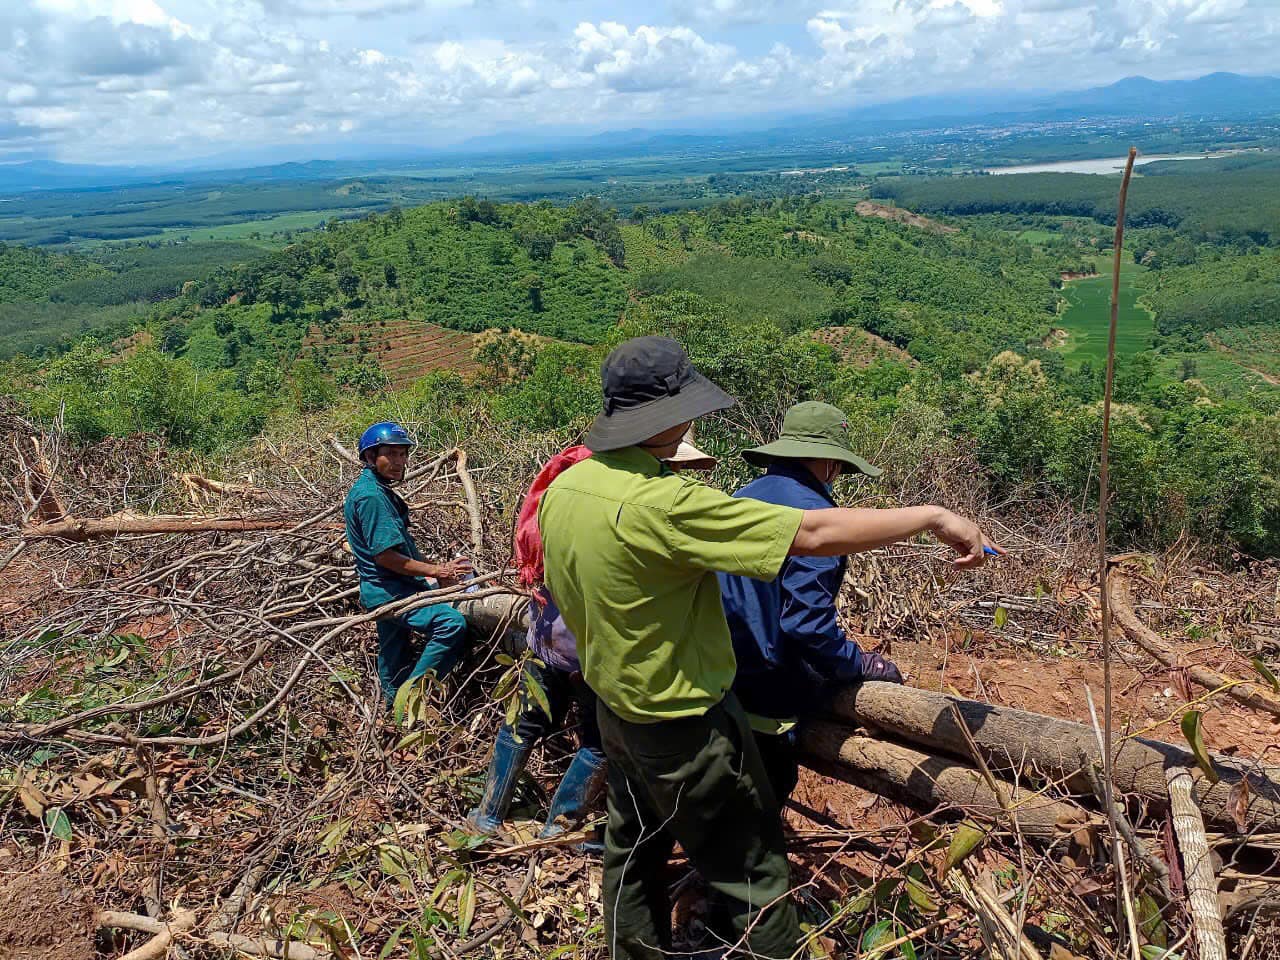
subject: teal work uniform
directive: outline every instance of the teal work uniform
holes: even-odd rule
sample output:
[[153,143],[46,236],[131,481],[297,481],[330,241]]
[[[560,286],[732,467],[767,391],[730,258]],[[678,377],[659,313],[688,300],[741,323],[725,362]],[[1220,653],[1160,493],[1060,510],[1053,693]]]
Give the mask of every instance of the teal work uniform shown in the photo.
[[[360,601],[368,611],[431,588],[425,578],[400,575],[377,564],[375,556],[389,548],[419,562],[423,559],[409,531],[408,505],[369,467],[364,468],[343,503],[347,542],[353,555],[360,581]],[[432,671],[441,679],[455,667],[465,650],[467,627],[462,613],[445,603],[418,608],[402,616],[385,618],[376,622],[379,642],[378,669],[383,694],[390,703],[401,685]],[[421,637],[422,648],[415,658],[415,635]]]

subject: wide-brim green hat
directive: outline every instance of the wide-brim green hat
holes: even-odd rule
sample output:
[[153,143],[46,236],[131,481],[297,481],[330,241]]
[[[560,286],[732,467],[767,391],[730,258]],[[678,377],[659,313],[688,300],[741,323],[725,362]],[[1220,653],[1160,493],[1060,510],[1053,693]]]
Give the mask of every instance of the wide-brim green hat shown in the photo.
[[839,408],[819,401],[806,401],[793,406],[787,411],[779,438],[773,442],[743,451],[742,456],[748,463],[765,469],[774,459],[830,459],[849,466],[870,477],[880,476],[883,471],[856,454],[850,448],[848,436],[849,428],[847,418]]

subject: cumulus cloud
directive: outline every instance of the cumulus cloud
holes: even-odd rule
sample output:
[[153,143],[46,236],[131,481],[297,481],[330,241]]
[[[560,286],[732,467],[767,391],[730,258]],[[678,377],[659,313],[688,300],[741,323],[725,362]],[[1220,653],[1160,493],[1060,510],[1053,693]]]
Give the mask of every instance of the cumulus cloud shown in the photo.
[[683,87],[698,87],[714,80],[732,60],[733,49],[725,45],[709,43],[693,30],[683,27],[665,28],[642,26],[632,30],[617,22],[589,23],[579,23],[574,33],[576,64],[579,70],[609,89],[624,92],[644,92]]
[[[7,0],[0,10],[0,152],[34,146],[73,161],[155,161],[217,153],[239,146],[367,141],[437,143],[498,130],[580,122],[614,127],[725,112],[816,110],[896,97],[979,88],[1086,87],[1138,72],[1162,78],[1226,69],[1267,73],[1280,37],[1280,5],[1271,0],[846,0],[792,0],[672,0],[669,6],[636,7],[632,15],[592,16],[588,0],[553,8],[588,14],[552,29],[546,3],[448,0]],[[660,10],[674,22],[651,20]]]
[[189,38],[174,35],[171,30],[130,22],[115,24],[104,16],[72,25],[59,32],[65,66],[77,76],[95,77],[124,75],[135,76],[152,74],[194,58],[196,50]]

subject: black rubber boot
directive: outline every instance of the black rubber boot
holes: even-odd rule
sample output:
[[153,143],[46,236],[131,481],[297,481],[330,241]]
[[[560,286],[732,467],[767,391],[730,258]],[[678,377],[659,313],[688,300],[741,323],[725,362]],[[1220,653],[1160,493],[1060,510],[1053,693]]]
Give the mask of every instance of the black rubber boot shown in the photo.
[[527,739],[518,743],[510,728],[504,726],[499,730],[487,774],[484,793],[479,805],[468,814],[468,825],[477,833],[489,835],[497,831],[506,817],[520,774],[524,768],[532,751],[533,743]]
[[[566,828],[560,821],[576,824],[583,820],[591,805],[602,794],[605,783],[607,761],[601,751],[588,747],[582,747],[576,753],[569,768],[562,779],[551,802],[546,822],[539,835],[543,838],[553,837],[565,832]],[[593,845],[589,842],[583,845],[583,849],[589,851]]]

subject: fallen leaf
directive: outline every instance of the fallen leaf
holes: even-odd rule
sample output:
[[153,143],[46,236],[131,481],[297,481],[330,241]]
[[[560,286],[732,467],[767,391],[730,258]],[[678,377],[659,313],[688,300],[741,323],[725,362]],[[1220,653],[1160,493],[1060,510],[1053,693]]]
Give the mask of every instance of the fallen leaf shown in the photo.
[[958,825],[950,843],[943,863],[939,872],[939,878],[943,877],[952,869],[972,854],[986,837],[986,832],[972,823],[965,822]]
[[1247,832],[1247,815],[1250,797],[1250,790],[1246,780],[1242,779],[1231,788],[1229,793],[1226,806],[1239,831],[1243,833]]
[[17,791],[20,802],[30,815],[36,818],[41,818],[48,801],[42,791],[31,782],[24,777],[19,783]]
[[1082,897],[1091,895],[1097,893],[1102,889],[1102,885],[1092,878],[1084,877],[1071,886],[1071,890],[1073,894]]
[[1189,669],[1185,667],[1175,667],[1170,672],[1170,681],[1173,689],[1184,704],[1194,700],[1194,693]]

